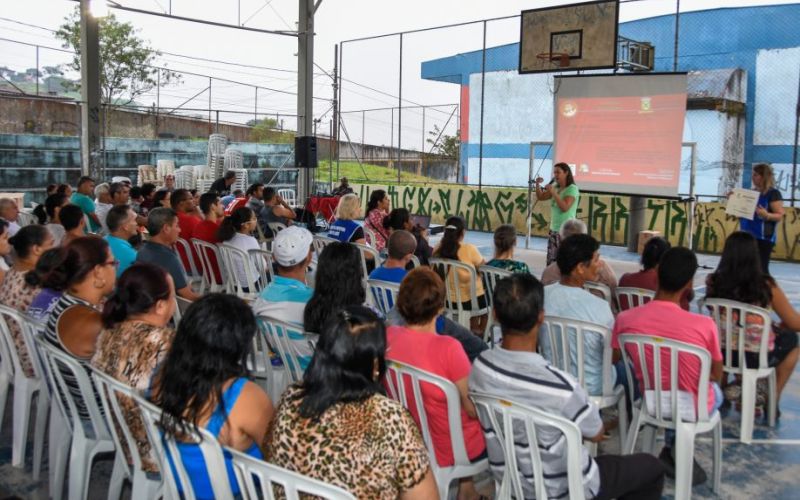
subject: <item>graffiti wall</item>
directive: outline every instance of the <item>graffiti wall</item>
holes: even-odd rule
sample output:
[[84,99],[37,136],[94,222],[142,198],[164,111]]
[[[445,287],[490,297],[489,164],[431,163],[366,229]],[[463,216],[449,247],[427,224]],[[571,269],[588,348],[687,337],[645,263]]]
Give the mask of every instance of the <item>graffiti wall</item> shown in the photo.
[[[372,190],[383,189],[389,194],[392,207],[405,207],[412,213],[430,215],[434,223],[444,223],[446,216],[459,215],[465,218],[469,229],[492,232],[499,225],[512,223],[522,235],[526,232],[527,189],[486,188],[482,190],[467,186],[441,185],[404,186],[368,185],[354,185],[355,190],[365,206]],[[630,201],[628,196],[599,195],[585,194],[580,197],[577,215],[586,223],[591,234],[604,244],[624,245],[630,214]],[[715,202],[698,203],[694,211],[694,249],[704,253],[720,253],[728,235],[738,229],[738,219],[726,215],[724,204]],[[660,231],[673,245],[689,245],[689,203],[659,199],[648,199],[645,208],[645,224],[647,229]],[[800,208],[786,207],[786,215],[778,229],[778,240],[772,258],[795,260],[800,259],[797,242],[800,231]],[[548,231],[550,216],[550,201],[535,203],[532,213],[531,234],[544,237]]]

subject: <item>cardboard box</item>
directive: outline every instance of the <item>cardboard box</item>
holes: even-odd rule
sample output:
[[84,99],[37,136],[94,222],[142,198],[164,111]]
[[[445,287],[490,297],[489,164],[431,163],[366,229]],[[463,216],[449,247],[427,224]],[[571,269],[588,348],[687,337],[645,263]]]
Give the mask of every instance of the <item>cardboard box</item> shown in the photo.
[[638,238],[637,253],[641,255],[643,251],[645,244],[652,238],[661,236],[660,231],[645,230],[640,232]]

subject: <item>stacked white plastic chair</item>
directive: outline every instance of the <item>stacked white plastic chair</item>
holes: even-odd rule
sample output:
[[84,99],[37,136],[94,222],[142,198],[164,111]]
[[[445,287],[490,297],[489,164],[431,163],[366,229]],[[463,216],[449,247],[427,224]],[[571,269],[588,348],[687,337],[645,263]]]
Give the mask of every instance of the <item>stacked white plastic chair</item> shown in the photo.
[[137,184],[141,186],[146,183],[152,183],[157,181],[156,170],[154,166],[150,165],[138,165],[137,170]]
[[181,189],[195,189],[196,185],[195,175],[194,170],[194,166],[190,165],[184,165],[179,168],[175,173],[175,184],[176,188]]
[[233,171],[236,175],[234,183],[230,188],[231,191],[238,190],[246,191],[248,187],[248,171],[243,168],[232,168],[230,169],[226,169],[226,172]]
[[224,152],[224,171],[235,169],[244,169],[244,159],[242,151],[238,149],[228,146]]
[[228,144],[227,137],[222,134],[212,134],[209,138],[208,146],[207,161],[210,171],[209,173],[211,178],[217,178],[222,176],[224,169],[224,158],[226,149]]
[[296,193],[294,189],[288,188],[278,189],[278,194],[292,209],[298,206],[296,198]]
[[158,160],[157,162],[156,173],[157,179],[161,181],[168,175],[175,175],[175,162],[172,160]]

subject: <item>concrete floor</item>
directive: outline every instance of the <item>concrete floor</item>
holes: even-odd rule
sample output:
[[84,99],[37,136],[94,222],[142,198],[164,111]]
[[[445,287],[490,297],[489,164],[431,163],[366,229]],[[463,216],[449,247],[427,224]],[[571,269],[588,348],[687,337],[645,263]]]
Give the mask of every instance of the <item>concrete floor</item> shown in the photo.
[[[800,377],[796,373],[785,389],[780,406],[783,415],[775,428],[770,428],[762,421],[756,421],[753,444],[745,445],[738,443],[740,417],[734,409],[723,413],[723,466],[722,489],[717,496],[711,491],[710,481],[693,489],[694,498],[715,498],[738,499],[759,498],[786,499],[797,498],[800,485]],[[11,466],[11,395],[10,393],[4,419],[0,431],[0,500],[14,496],[21,498],[41,500],[48,499],[47,464],[42,465],[42,480],[33,481],[31,457],[32,435],[29,443],[26,467],[20,470]],[[800,308],[800,264],[773,262],[770,269],[796,308]],[[619,276],[624,272],[638,269],[638,255],[629,253],[620,247],[603,246],[600,253],[612,266]],[[109,459],[96,462],[90,485],[89,499],[106,499],[112,463]],[[524,238],[519,238],[517,258],[526,261],[537,274],[543,269],[546,240],[532,237],[530,250],[524,250]],[[696,458],[710,475],[711,469],[711,435],[699,437],[696,446]],[[492,238],[490,233],[470,233],[466,240],[476,245],[487,260],[492,257]],[[699,255],[700,264],[709,268],[700,270],[695,281],[699,298],[703,295],[704,276],[716,266],[719,257],[710,255]],[[600,447],[604,453],[616,453],[619,447],[615,435]],[[673,499],[674,483],[668,479],[663,499]],[[130,498],[130,491],[128,487],[123,492],[123,497]]]

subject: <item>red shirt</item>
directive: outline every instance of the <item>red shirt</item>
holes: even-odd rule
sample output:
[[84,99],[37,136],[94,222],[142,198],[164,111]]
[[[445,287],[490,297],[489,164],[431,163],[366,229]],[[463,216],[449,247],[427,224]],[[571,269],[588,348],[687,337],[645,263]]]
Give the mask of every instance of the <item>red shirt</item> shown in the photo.
[[[217,231],[221,222],[215,222],[207,220],[203,220],[194,227],[194,238],[214,244],[220,243],[217,237]],[[222,283],[219,267],[215,254],[210,254],[209,257],[210,265],[214,273],[214,283]],[[202,270],[202,267],[198,267],[198,270]],[[199,263],[199,255],[198,258]]]
[[232,214],[238,208],[247,206],[247,203],[250,197],[242,197],[236,198],[225,208],[225,215],[227,216]]
[[[203,220],[195,214],[179,213],[177,214],[180,230],[180,237],[189,243],[194,236],[194,228]],[[187,272],[191,269],[188,259],[183,250],[179,245],[178,249],[178,253]],[[195,265],[196,269],[199,265],[199,261],[193,250]]]
[[[391,326],[387,332],[387,359],[405,363],[455,382],[467,378],[471,370],[471,366],[461,344],[452,337],[416,331],[401,326]],[[446,399],[441,391],[427,384],[422,384],[421,389],[437,461],[440,466],[450,466],[454,464]],[[462,430],[467,453],[470,459],[478,457],[486,448],[484,437],[479,421],[468,416],[462,406],[461,411]],[[406,385],[411,414],[419,425],[418,414],[413,402],[410,380]]]

